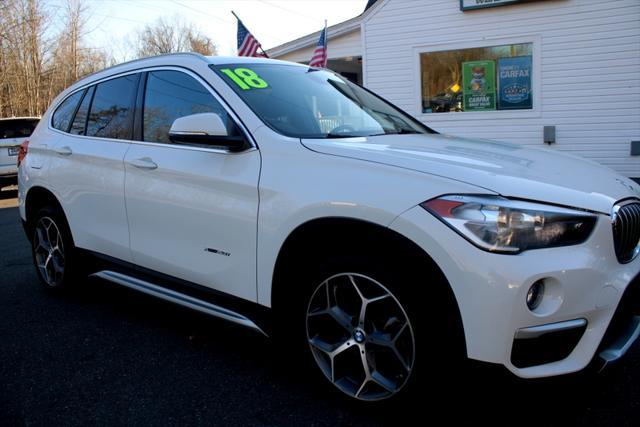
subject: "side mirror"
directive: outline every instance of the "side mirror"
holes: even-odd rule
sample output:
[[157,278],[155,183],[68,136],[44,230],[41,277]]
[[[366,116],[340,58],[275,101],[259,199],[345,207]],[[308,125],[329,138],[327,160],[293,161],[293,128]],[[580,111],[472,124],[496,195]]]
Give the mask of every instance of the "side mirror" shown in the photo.
[[220,116],[215,113],[200,113],[177,118],[173,123],[169,131],[169,138],[173,143],[180,144],[189,144],[201,146],[215,146],[225,148],[231,151],[239,151],[245,148],[247,144],[245,138],[241,135],[231,137],[228,133],[227,128]]

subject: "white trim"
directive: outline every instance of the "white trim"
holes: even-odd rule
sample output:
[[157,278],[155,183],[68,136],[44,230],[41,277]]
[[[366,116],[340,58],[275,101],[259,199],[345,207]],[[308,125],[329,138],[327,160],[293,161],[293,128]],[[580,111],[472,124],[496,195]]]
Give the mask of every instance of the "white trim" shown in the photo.
[[[169,57],[176,57],[185,56],[200,59],[208,63],[207,57],[199,53],[193,52],[178,52],[174,53],[163,54],[141,58],[139,58],[113,65],[103,69],[94,72],[83,77],[71,85],[72,86],[76,84],[81,81],[89,80],[93,77],[96,77],[100,74],[111,70],[116,71],[120,68],[125,68],[128,66],[133,65],[140,62],[141,63],[148,61],[159,59],[163,59]],[[93,82],[101,80],[99,78]],[[123,71],[124,74],[127,71]]]
[[366,32],[366,28],[363,22],[360,25],[361,47],[362,51],[361,52],[361,64],[362,82],[362,86],[367,87],[368,83],[367,75],[368,77],[367,68],[367,58],[366,60],[367,55]]
[[388,3],[388,1],[386,0],[379,0],[375,3],[368,9],[362,15],[362,22],[365,23],[369,21],[382,7]]
[[216,304],[196,298],[190,295],[184,294],[162,286],[120,273],[108,270],[103,270],[92,274],[88,277],[96,277],[161,299],[204,313],[252,329],[268,337],[268,335],[256,324],[251,320],[242,314]]
[[[491,119],[522,118],[540,118],[542,113],[541,59],[542,38],[540,34],[520,35],[506,37],[487,37],[480,39],[462,41],[443,44],[413,46],[413,78],[416,97],[414,107],[415,116],[422,121],[485,120]],[[501,110],[478,112],[422,113],[421,65],[420,54],[453,50],[515,44],[522,44],[531,42],[532,46],[533,73],[532,77],[533,101],[533,108],[529,110]]]

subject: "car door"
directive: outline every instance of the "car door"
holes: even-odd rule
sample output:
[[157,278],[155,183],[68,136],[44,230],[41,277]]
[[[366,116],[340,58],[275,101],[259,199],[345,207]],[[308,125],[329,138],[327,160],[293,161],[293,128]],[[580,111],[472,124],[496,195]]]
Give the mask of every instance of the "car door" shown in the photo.
[[[129,235],[124,198],[124,155],[129,148],[133,130],[133,117],[139,74],[131,74],[103,81],[68,97],[81,99],[77,107],[65,105],[66,101],[54,112],[52,124],[62,134],[52,145],[48,182],[60,198],[72,231],[74,243],[78,247],[125,261],[130,261]],[[66,110],[72,110],[70,117]]]
[[185,69],[154,69],[146,73],[140,131],[140,142],[134,143],[125,158],[126,181],[125,194],[129,222],[131,251],[134,263],[148,269],[250,300],[256,300],[256,237],[260,159],[258,150],[253,148],[237,153],[232,153],[219,148],[170,143],[168,132],[174,120],[192,114],[210,112],[218,113],[226,124],[230,133],[241,132],[236,120],[205,82]]

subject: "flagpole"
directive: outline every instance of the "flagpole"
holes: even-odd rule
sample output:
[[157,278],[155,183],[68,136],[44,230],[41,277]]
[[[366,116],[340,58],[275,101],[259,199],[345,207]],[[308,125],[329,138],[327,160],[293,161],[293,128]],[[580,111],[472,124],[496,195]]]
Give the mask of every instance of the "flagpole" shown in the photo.
[[328,45],[327,30],[326,32],[327,26],[327,19],[325,19],[324,31],[325,43],[325,54],[327,59],[325,62],[325,67],[323,68],[327,68],[328,62]]
[[[262,51],[263,55],[267,58],[269,58],[269,57],[260,44],[259,45],[259,49]],[[241,20],[233,10],[231,10],[231,12],[236,19],[240,22],[242,22]],[[325,24],[326,26],[326,22],[325,20]]]

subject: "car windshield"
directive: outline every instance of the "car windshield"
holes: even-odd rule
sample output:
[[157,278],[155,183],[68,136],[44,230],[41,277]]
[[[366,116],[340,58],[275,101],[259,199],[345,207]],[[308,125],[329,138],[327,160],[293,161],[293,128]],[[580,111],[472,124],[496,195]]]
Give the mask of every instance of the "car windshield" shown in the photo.
[[20,138],[29,137],[35,128],[38,123],[39,119],[12,119],[8,120],[0,120],[0,139]]
[[393,134],[413,134],[432,133],[433,131],[418,121],[367,90],[332,72],[315,68],[281,64],[238,64],[212,65],[211,67],[246,103],[268,126],[280,133],[291,137],[308,138],[338,138]]

